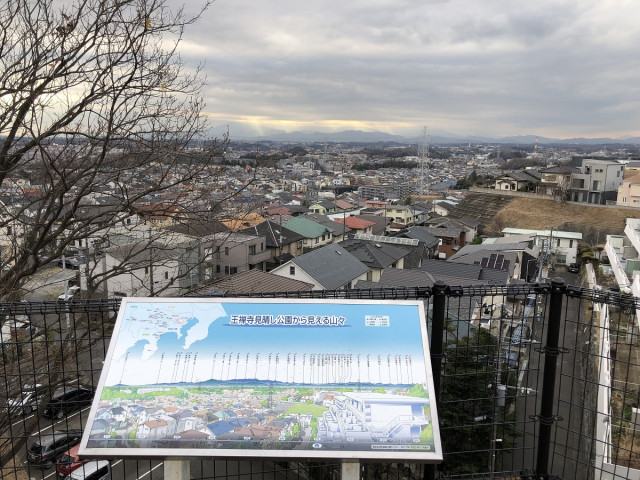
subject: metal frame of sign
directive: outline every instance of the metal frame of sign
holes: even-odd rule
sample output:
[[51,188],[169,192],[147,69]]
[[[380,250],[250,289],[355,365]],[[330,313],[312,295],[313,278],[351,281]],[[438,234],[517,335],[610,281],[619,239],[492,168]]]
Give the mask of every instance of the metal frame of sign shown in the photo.
[[437,462],[443,461],[424,309],[421,301],[223,298],[123,298],[80,448],[80,455],[89,458],[159,457],[170,458],[211,457],[300,458]]

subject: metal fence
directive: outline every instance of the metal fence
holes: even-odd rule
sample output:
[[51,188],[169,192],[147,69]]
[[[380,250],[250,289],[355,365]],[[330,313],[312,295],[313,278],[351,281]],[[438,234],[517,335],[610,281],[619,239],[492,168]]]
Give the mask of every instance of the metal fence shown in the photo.
[[[640,360],[636,314],[638,299],[622,294],[568,286],[558,279],[551,283],[498,286],[456,286],[439,283],[429,288],[295,292],[244,296],[278,298],[418,299],[425,302],[444,456],[442,465],[362,463],[361,478],[374,479],[453,478],[633,478],[635,468],[640,468],[636,414],[640,397]],[[63,387],[70,391],[97,386],[119,305],[118,300],[0,304],[2,323],[0,370],[0,479],[49,478],[56,474],[54,456],[35,456],[33,445],[56,435],[83,428],[88,415],[88,398],[78,396],[57,409],[49,401]],[[339,479],[340,463],[231,460],[192,460],[191,477],[201,479]],[[113,460],[109,463],[114,478],[143,480],[164,478],[161,460]]]

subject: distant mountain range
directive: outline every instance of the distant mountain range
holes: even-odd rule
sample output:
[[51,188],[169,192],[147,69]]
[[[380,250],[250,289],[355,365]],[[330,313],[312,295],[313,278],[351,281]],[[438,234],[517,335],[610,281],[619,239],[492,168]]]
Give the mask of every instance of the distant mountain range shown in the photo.
[[[364,143],[391,142],[400,144],[415,145],[420,142],[420,137],[407,137],[380,132],[370,132],[355,130],[350,130],[339,132],[304,132],[300,131],[288,132],[274,130],[265,135],[257,137],[251,137],[239,136],[234,138],[232,133],[232,140],[253,141],[266,141],[308,143]],[[533,145],[536,140],[536,135],[521,135],[496,138],[477,136],[460,136],[447,132],[435,132],[429,135],[429,144],[465,144],[469,143],[496,144],[508,144]],[[640,137],[604,138],[580,138],[560,139],[537,136],[538,145],[603,145],[608,144],[631,145],[640,143]]]

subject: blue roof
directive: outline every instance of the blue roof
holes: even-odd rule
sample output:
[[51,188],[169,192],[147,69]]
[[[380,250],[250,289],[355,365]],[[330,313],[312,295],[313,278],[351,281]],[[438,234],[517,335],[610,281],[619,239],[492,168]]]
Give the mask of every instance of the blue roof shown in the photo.
[[221,435],[228,432],[233,431],[235,427],[230,424],[229,422],[225,421],[219,421],[207,425],[207,428],[215,435]]

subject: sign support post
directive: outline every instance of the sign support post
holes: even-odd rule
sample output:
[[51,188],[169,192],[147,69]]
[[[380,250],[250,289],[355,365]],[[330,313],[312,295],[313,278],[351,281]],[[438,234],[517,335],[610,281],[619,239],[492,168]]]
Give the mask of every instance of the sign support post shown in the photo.
[[189,460],[179,459],[166,459],[164,462],[164,479],[169,480],[190,480],[190,464]]
[[341,466],[341,480],[360,480],[360,462],[356,460],[343,460]]

